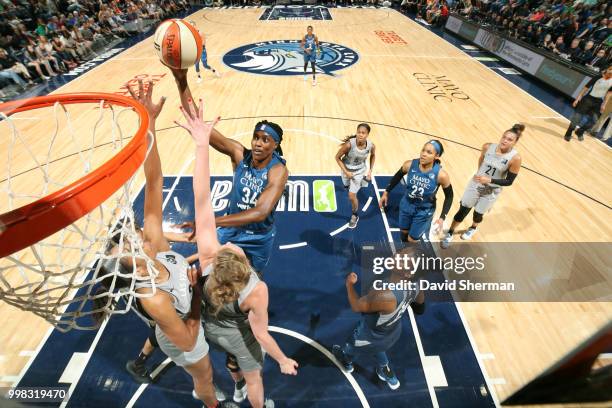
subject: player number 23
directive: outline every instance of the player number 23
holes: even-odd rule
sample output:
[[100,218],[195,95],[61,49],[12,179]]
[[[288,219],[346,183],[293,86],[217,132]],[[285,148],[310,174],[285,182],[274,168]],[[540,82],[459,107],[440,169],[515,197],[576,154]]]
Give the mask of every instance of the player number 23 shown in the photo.
[[411,196],[409,197],[422,197],[424,192],[424,189],[415,185],[411,186],[412,190],[409,195]]

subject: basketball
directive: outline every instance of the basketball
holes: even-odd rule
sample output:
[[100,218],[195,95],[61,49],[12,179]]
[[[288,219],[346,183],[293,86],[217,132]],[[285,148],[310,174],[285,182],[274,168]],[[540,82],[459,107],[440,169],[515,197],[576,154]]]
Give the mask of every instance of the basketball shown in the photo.
[[202,50],[202,40],[196,29],[190,24],[183,20],[177,19],[170,19],[162,22],[156,30],[154,37],[154,48],[161,62],[168,67],[176,69],[185,69],[193,65],[199,60]]

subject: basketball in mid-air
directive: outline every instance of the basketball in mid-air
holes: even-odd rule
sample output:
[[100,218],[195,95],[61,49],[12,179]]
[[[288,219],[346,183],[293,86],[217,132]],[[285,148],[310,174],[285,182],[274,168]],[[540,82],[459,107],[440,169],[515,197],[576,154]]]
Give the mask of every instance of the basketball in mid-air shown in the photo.
[[202,40],[197,30],[190,24],[184,20],[176,19],[170,19],[162,22],[157,29],[154,36],[154,47],[157,54],[163,64],[171,68],[180,69],[185,69],[195,64],[201,56],[202,48]]

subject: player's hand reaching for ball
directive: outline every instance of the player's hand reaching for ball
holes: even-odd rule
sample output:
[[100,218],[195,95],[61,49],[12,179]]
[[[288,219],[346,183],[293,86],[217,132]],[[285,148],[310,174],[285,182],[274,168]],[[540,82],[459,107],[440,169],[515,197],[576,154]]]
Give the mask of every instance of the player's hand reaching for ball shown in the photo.
[[346,285],[354,285],[358,280],[358,276],[356,273],[352,272],[348,274],[345,281]]
[[165,96],[160,99],[157,103],[153,103],[152,99],[152,95],[154,86],[152,81],[148,82],[146,91],[142,80],[140,79],[138,82],[138,93],[136,93],[129,84],[126,84],[129,92],[133,99],[141,103],[146,109],[152,121],[156,119],[161,111],[166,100]]
[[206,147],[209,145],[210,135],[214,127],[220,119],[218,116],[213,122],[205,122],[203,118],[203,103],[201,98],[199,102],[199,108],[195,106],[195,105],[191,99],[188,100],[188,110],[180,106],[180,108],[186,120],[187,124],[182,124],[177,121],[175,123],[189,132],[198,147]]
[[280,364],[279,362],[280,369],[282,374],[291,375],[297,375],[297,369],[299,365],[298,364],[295,360],[289,358],[285,358]]

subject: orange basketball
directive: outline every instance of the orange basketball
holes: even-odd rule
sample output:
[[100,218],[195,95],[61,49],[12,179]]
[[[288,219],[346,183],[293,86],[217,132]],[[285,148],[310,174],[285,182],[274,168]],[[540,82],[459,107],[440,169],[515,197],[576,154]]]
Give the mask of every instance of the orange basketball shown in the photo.
[[154,36],[154,44],[155,50],[162,63],[171,68],[180,69],[184,69],[194,65],[201,58],[202,48],[202,42],[201,37],[196,29],[190,24],[183,20],[177,19],[164,20],[157,29]]

